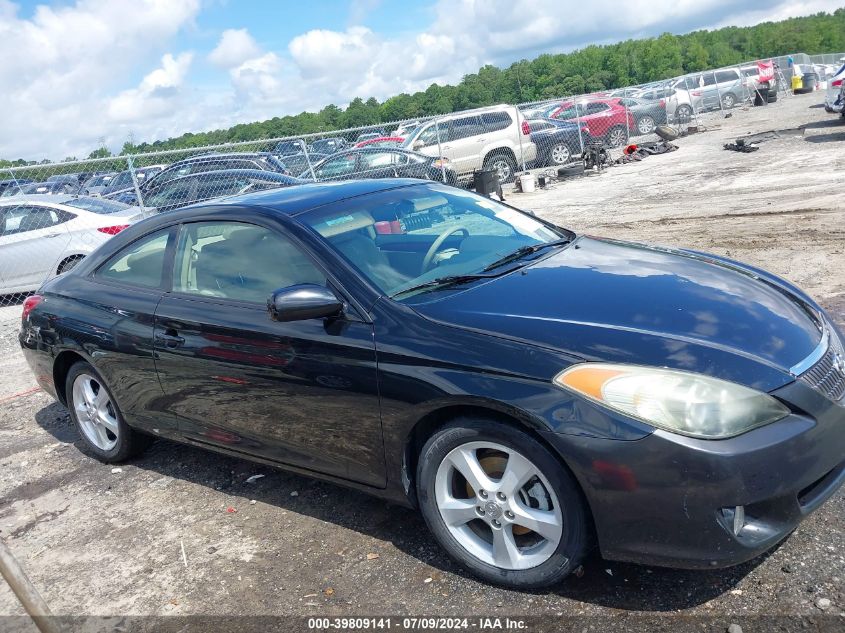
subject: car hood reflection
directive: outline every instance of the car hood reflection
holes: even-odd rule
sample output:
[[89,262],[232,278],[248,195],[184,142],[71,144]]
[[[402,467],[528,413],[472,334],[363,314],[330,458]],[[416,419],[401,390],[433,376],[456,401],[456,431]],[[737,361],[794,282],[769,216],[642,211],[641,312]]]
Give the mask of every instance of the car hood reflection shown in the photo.
[[438,293],[419,297],[432,300],[414,306],[419,313],[435,320],[558,349],[588,360],[603,360],[665,366],[716,375],[760,388],[780,386],[775,384],[760,385],[743,379],[743,363],[723,362],[726,354],[783,373],[782,384],[790,379],[788,369],[807,357],[821,341],[821,331],[808,306],[785,289],[763,280],[738,265],[734,266],[683,252],[592,238],[580,238],[573,245],[517,272],[469,288],[444,295]]

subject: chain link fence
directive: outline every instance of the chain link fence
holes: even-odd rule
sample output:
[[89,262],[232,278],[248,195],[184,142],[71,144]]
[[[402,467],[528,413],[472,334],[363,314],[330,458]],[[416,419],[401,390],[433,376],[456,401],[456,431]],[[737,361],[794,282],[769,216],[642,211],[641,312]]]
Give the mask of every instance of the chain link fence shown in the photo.
[[[773,105],[792,94],[793,75],[801,77],[803,90],[822,88],[843,64],[844,52],[813,56],[798,54],[695,73],[646,84],[515,105],[503,104],[439,115],[298,136],[68,162],[32,164],[0,170],[0,307],[18,303],[47,279],[68,270],[112,236],[142,218],[215,198],[306,183],[359,178],[422,178],[465,187],[473,186],[480,172],[497,173],[500,183],[532,183],[533,176],[561,177],[637,159],[636,147],[661,152],[663,137],[680,136],[713,123],[735,110],[757,105]],[[528,172],[533,175],[524,181],[520,176]]]

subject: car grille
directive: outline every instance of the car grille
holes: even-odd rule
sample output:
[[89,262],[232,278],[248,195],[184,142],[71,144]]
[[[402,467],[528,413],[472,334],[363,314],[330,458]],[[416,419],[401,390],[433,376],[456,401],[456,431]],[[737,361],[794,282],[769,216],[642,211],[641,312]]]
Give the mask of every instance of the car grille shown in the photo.
[[845,352],[841,343],[835,333],[831,332],[830,341],[828,349],[822,358],[813,366],[800,376],[803,381],[836,403],[845,396],[845,371],[843,371],[843,363],[845,363]]

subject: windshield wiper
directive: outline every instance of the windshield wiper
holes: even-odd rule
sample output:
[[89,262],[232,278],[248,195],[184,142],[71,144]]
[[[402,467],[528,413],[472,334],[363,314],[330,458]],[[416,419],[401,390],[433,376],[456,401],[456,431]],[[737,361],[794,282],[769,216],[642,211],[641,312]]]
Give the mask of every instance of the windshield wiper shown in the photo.
[[565,245],[571,242],[571,238],[562,238],[553,241],[524,246],[519,248],[513,252],[493,262],[484,268],[483,271],[489,271],[503,265],[520,259],[526,256],[547,248]]
[[389,296],[391,299],[404,294],[417,290],[432,287],[442,287],[464,283],[480,279],[490,279],[501,275],[471,274],[465,274],[461,275],[453,275],[441,277],[418,284],[401,290]]

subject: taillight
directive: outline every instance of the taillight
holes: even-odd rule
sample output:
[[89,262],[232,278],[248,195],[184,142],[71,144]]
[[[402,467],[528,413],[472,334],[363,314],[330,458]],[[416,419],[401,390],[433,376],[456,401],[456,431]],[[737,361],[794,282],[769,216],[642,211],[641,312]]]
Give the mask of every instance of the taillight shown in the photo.
[[837,80],[833,80],[830,84],[834,87],[838,87],[842,85],[843,81],[844,80],[841,79]]
[[25,321],[34,308],[38,305],[43,301],[43,296],[35,294],[28,297],[23,301],[22,321]]
[[665,100],[666,99],[660,99],[659,104],[660,107],[665,108],[666,103]]
[[102,233],[109,235],[115,235],[125,229],[131,225],[125,224],[123,225],[118,225],[103,227],[99,227],[97,230]]
[[694,96],[698,97],[702,95],[702,92],[698,90],[696,90],[691,92],[691,95]]
[[523,120],[522,125],[522,134],[525,135],[530,135],[531,131],[530,127],[527,121]]

